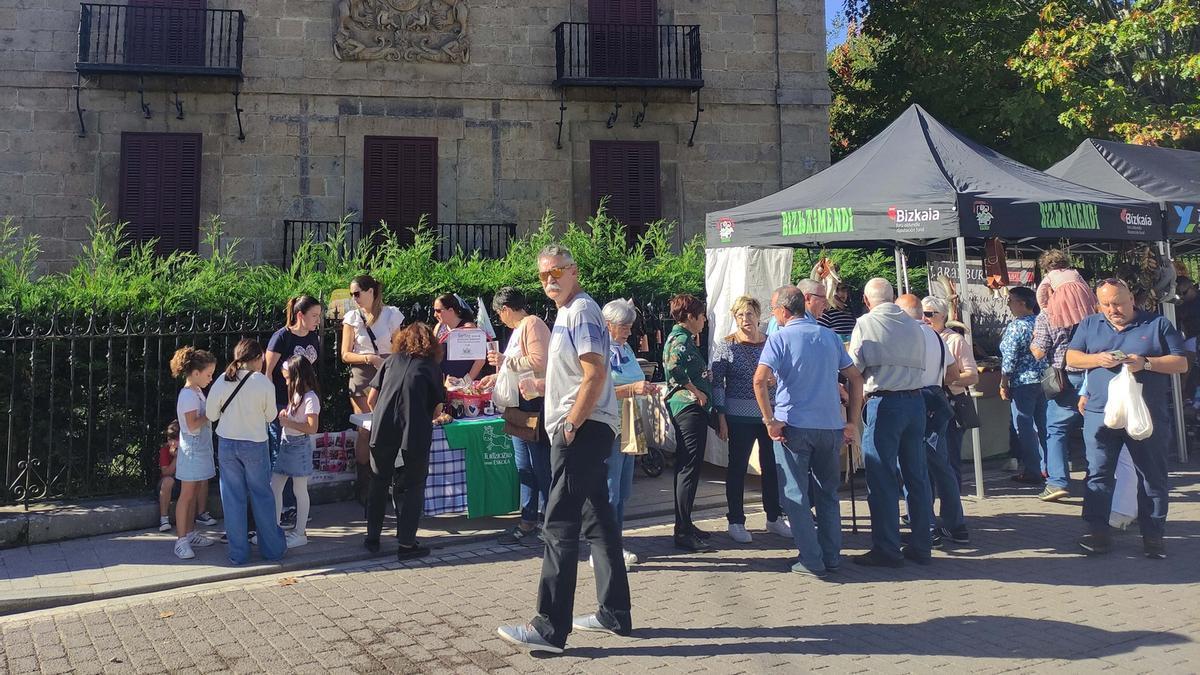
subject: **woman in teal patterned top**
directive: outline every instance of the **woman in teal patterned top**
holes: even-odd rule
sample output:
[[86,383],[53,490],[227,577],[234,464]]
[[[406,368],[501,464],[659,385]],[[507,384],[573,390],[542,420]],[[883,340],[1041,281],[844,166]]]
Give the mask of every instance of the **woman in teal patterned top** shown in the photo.
[[676,431],[677,443],[675,462],[675,516],[674,543],[677,548],[693,551],[709,550],[708,534],[693,525],[691,514],[700,479],[700,473],[706,449],[712,402],[712,388],[707,365],[695,341],[704,328],[707,319],[704,305],[693,295],[681,294],[670,299],[670,314],[676,322],[664,345],[663,367],[666,374],[666,384],[669,394],[667,402]]

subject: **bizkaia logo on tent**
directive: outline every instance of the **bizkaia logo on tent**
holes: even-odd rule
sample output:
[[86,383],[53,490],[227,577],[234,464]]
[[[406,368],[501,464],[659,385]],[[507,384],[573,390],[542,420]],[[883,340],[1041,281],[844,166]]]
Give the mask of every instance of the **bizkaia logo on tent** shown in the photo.
[[1197,212],[1196,206],[1191,205],[1183,206],[1177,205],[1173,205],[1175,213],[1178,218],[1175,231],[1178,234],[1193,234],[1200,225],[1200,213],[1198,213],[1195,223],[1192,219],[1193,214]]
[[782,224],[781,234],[785,236],[802,235],[847,233],[854,231],[853,222],[853,209],[848,207],[840,208],[803,209],[780,212]]
[[731,241],[733,236],[735,223],[734,220],[728,217],[722,217],[715,221],[721,243],[727,243]]
[[1119,215],[1121,221],[1127,225],[1133,225],[1145,227],[1150,227],[1153,223],[1151,216],[1131,212],[1127,209],[1122,209]]
[[894,207],[889,207],[888,212],[888,217],[893,221],[899,224],[914,224],[929,223],[939,221],[941,218],[940,210],[928,208],[907,209]]

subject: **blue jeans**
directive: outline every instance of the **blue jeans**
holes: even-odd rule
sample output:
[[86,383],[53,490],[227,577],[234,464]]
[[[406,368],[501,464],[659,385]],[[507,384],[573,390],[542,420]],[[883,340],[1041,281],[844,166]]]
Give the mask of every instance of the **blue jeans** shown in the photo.
[[1040,383],[1014,386],[1009,390],[1011,398],[1010,405],[1013,424],[1015,428],[1018,444],[1017,453],[1012,453],[1023,462],[1025,475],[1039,475],[1046,442],[1046,410],[1045,397]]
[[[790,520],[793,537],[799,553],[799,561],[807,569],[817,573],[838,567],[840,563],[841,534],[840,505],[837,493],[839,474],[839,453],[842,437],[842,430],[802,429],[788,426],[783,429],[787,441],[776,452],[781,503]],[[817,523],[815,529],[810,510],[815,504]]]
[[247,507],[253,511],[258,537],[258,545],[263,558],[269,561],[276,561],[283,558],[286,548],[283,530],[279,527],[273,492],[270,483],[271,466],[267,442],[254,442],[218,437],[220,477],[219,483],[229,548],[229,558],[233,564],[245,564],[251,555],[248,534]]
[[[958,477],[949,461],[947,433],[954,416],[953,411],[947,398],[939,392],[926,388],[923,393],[928,412],[925,426],[926,440],[924,447],[928,454],[927,463],[931,485],[930,514],[930,524],[936,523],[933,508],[934,493],[941,503],[940,513],[943,526],[951,530],[962,528],[964,521]],[[936,439],[933,445],[928,441]]]
[[931,548],[930,529],[930,490],[926,454],[923,445],[926,415],[925,402],[918,391],[869,397],[865,407],[865,426],[863,438],[863,451],[868,487],[868,499],[872,529],[872,549],[892,559],[901,559],[898,504],[899,489],[894,468],[899,465],[907,495],[907,510],[911,519],[911,548],[918,557],[929,557]]
[[607,461],[608,470],[607,475],[607,483],[610,503],[614,510],[618,527],[623,526],[624,508],[632,492],[633,477],[637,457],[633,455],[622,453],[619,435],[614,442],[612,451]]
[[1078,391],[1083,379],[1083,373],[1068,373],[1063,391],[1057,396],[1046,401],[1045,412],[1047,432],[1046,437],[1046,459],[1041,468],[1047,473],[1047,485],[1065,489],[1069,487],[1068,457],[1069,453],[1069,437],[1073,430],[1081,426],[1082,418],[1077,409]]
[[1084,498],[1083,517],[1092,533],[1105,535],[1109,530],[1109,522],[1115,482],[1115,469],[1122,445],[1128,449],[1138,475],[1138,520],[1142,537],[1159,538],[1163,536],[1168,508],[1168,479],[1167,456],[1174,433],[1174,425],[1166,410],[1156,411],[1151,407],[1154,429],[1151,437],[1139,441],[1129,438],[1124,431],[1105,427],[1102,412],[1087,412],[1083,417],[1083,433],[1088,464],[1088,473]]
[[514,437],[510,437],[514,446],[515,460],[520,486],[521,519],[526,523],[537,524],[541,519],[539,515],[548,499],[550,483],[550,447],[547,441],[530,442]]
[[946,434],[948,442],[948,461],[954,473],[956,482],[961,492],[961,463],[963,442],[966,429],[962,428],[955,419],[952,419],[948,426]]

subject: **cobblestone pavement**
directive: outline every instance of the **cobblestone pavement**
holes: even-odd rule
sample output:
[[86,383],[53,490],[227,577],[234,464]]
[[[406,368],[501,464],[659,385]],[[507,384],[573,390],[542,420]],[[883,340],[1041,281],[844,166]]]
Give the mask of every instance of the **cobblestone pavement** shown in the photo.
[[[410,563],[363,563],[308,575],[261,577],[0,618],[0,673],[313,672],[503,672],[546,671],[614,672],[673,671],[760,672],[768,669],[883,672],[1044,671],[1195,672],[1200,661],[1200,566],[1200,471],[1176,472],[1166,561],[1142,558],[1136,534],[1120,535],[1114,553],[1094,560],[1075,553],[1074,540],[1081,529],[1078,501],[1042,505],[1031,490],[1001,488],[996,496],[966,505],[974,543],[935,554],[934,564],[893,570],[865,569],[846,562],[833,581],[813,580],[784,571],[794,553],[785,540],[762,532],[762,513],[751,515],[752,544],[740,546],[717,533],[718,553],[680,553],[671,548],[665,523],[643,523],[630,530],[627,545],[644,559],[631,575],[635,628],[632,638],[576,633],[562,657],[532,657],[497,638],[495,626],[531,617],[541,556],[533,549],[479,544],[443,549],[427,560]],[[581,564],[577,614],[594,607],[592,574],[585,561]],[[848,553],[863,550],[869,543],[865,530],[845,536]],[[723,530],[722,513],[709,511],[702,527]]]

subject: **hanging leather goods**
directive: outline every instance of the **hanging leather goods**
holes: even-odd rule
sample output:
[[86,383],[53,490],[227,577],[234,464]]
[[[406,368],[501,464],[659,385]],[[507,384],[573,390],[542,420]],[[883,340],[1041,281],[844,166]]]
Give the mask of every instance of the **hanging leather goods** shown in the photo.
[[997,238],[985,239],[983,264],[986,286],[995,293],[1009,285],[1009,276],[1007,266],[1007,253],[1003,242]]

